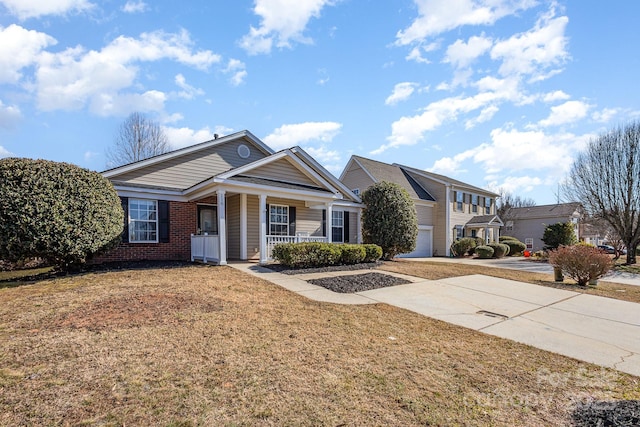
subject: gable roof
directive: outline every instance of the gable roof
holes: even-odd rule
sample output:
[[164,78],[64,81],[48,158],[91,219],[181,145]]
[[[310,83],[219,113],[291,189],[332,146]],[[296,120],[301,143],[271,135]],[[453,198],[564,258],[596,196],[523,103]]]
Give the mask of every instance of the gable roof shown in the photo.
[[492,195],[494,197],[499,197],[499,194],[469,184],[446,176],[407,166],[398,164],[393,164],[409,172],[437,182],[443,184],[448,184],[458,188],[467,189],[467,190],[479,193]]
[[556,204],[548,205],[544,205],[528,207],[510,208],[505,215],[505,217],[516,219],[548,218],[566,218],[567,220],[573,217],[580,212],[582,204],[578,202],[572,202],[568,203]]
[[355,155],[352,155],[350,162],[356,162],[362,169],[366,171],[375,182],[380,182],[384,181],[396,183],[406,190],[412,199],[415,199],[434,202],[435,199],[412,175],[398,166],[389,164]]
[[500,218],[496,215],[477,215],[470,219],[465,225],[474,227],[489,226],[502,226],[504,225]]

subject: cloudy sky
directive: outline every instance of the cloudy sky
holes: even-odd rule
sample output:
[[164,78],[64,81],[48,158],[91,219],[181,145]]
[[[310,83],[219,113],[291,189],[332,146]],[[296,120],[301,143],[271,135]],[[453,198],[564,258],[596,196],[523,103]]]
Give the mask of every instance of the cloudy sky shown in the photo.
[[276,150],[299,144],[337,176],[352,154],[433,171],[485,188],[501,188],[544,204],[556,202],[557,187],[578,151],[594,136],[637,118],[640,112],[640,31],[637,26],[640,3],[634,0],[599,1],[593,0],[246,0],[177,2],[165,0],[0,0],[0,156],[30,157],[69,162],[98,171],[106,169],[106,156],[120,123],[133,111],[143,112],[161,124],[175,148],[205,141],[213,137],[247,129]]

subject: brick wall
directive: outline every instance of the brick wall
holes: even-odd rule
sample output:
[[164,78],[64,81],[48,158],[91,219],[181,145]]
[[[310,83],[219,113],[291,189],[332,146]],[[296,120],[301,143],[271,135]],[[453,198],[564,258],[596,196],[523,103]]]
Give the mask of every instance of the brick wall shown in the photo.
[[94,258],[91,263],[97,263],[118,261],[145,260],[171,260],[186,261],[190,260],[191,254],[190,238],[191,234],[196,232],[197,226],[197,206],[195,202],[179,202],[169,201],[170,232],[169,243],[122,243],[112,251]]

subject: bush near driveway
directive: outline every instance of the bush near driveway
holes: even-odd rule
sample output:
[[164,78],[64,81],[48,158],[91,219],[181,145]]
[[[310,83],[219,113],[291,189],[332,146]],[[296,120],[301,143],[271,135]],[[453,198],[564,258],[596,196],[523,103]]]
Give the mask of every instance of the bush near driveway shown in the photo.
[[382,254],[382,249],[376,245],[337,244],[316,242],[304,242],[302,243],[286,243],[276,245],[272,251],[272,255],[275,260],[286,266],[301,268],[330,266],[340,264],[355,264],[365,262],[373,262],[379,260]]
[[562,246],[549,252],[549,262],[552,266],[560,268],[565,276],[569,277],[576,281],[578,285],[585,286],[589,281],[596,280],[604,275],[613,268],[613,261],[609,255],[592,246],[579,244],[570,246]]
[[509,254],[510,248],[509,246],[503,243],[489,243],[491,244],[486,245],[490,247],[494,250],[493,255],[494,258],[501,258]]
[[509,256],[521,256],[524,252],[526,248],[526,245],[520,241],[515,239],[507,239],[503,240],[501,239],[500,243],[507,245],[510,249],[508,253]]
[[471,237],[464,237],[455,241],[452,245],[452,249],[454,256],[459,257],[463,257],[468,254],[472,254],[477,245],[476,239]]
[[490,246],[482,245],[481,246],[477,246],[475,249],[475,253],[479,258],[484,259],[492,258],[494,253],[494,249]]

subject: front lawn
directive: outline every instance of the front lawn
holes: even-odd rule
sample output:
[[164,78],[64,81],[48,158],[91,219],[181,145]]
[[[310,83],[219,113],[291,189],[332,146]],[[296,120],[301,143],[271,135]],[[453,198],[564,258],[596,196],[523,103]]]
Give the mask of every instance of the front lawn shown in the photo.
[[314,302],[269,283],[226,267],[187,266],[89,273],[41,281],[0,291],[0,425],[149,425],[172,426],[220,425],[370,426],[383,425],[568,425],[574,404],[594,400],[640,399],[640,378],[634,377],[428,318],[386,305],[348,306]]

